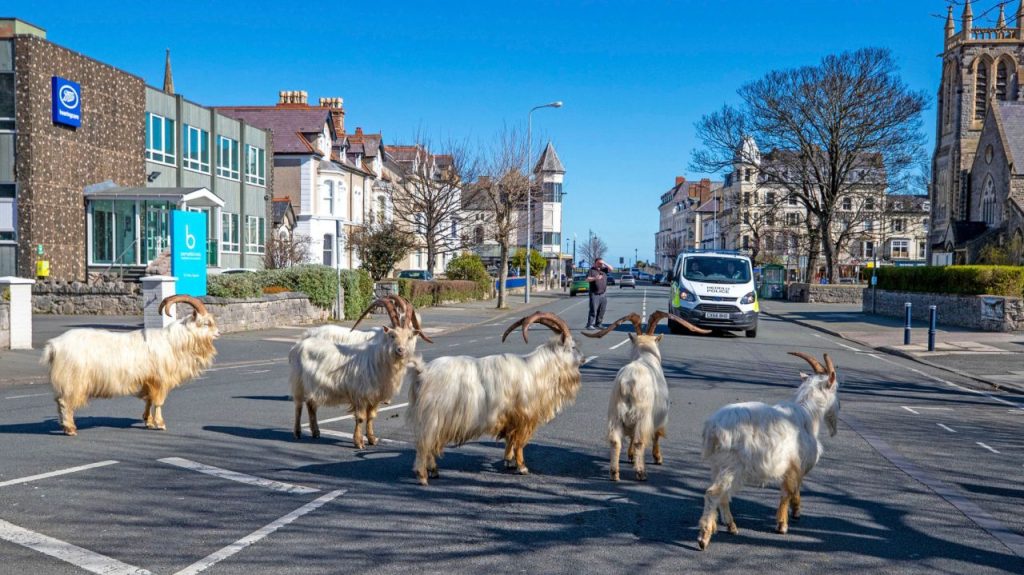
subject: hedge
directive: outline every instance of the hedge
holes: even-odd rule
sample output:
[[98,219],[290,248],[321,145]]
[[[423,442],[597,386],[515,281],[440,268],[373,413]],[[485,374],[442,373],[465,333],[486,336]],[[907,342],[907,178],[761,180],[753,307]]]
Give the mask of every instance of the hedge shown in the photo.
[[341,279],[344,290],[344,296],[345,318],[352,319],[359,317],[374,299],[374,283],[371,276],[366,270],[360,269],[356,270],[341,270]]
[[489,293],[493,280],[487,271],[479,255],[466,253],[458,256],[452,259],[448,264],[446,268],[446,275],[449,280],[465,280],[472,281],[478,284],[481,290],[485,293]]
[[[877,288],[882,289],[900,291],[968,295],[996,295],[1016,297],[1024,297],[1024,266],[997,266],[972,265],[964,266],[881,267],[877,268]],[[867,269],[868,276],[872,273]]]
[[428,281],[405,279],[399,279],[399,295],[408,300],[416,307],[430,307],[453,301],[458,302],[485,299],[488,292],[476,282],[464,280],[442,280]]
[[[330,309],[334,304],[337,297],[338,281],[338,272],[334,268],[320,265],[301,265],[282,269],[264,270],[248,273],[211,276],[208,280],[207,292],[212,296],[230,298],[256,298],[261,296],[266,288],[273,288],[273,291],[294,291],[306,294],[313,304],[323,309]],[[361,313],[370,302],[373,296],[373,283],[368,274],[362,270],[351,271],[345,270],[340,273],[345,289],[345,307],[346,317]]]

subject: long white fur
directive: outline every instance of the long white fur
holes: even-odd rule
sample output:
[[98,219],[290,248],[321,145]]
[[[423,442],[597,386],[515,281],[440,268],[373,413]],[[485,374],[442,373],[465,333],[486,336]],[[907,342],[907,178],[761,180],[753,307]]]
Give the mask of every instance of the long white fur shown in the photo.
[[[212,316],[201,315],[176,321],[162,329],[147,329],[128,332],[117,332],[88,328],[72,329],[46,343],[40,363],[48,368],[61,423],[66,434],[75,436],[74,410],[86,405],[89,399],[134,395],[147,401],[143,418],[149,428],[166,429],[161,414],[163,401],[170,390],[196,377],[211,364],[216,354],[213,341],[219,334]],[[151,403],[155,410],[150,413]]]
[[410,327],[378,328],[364,332],[337,327],[331,329],[310,330],[289,352],[290,384],[295,405],[294,435],[301,438],[301,416],[303,404],[307,407],[312,436],[319,437],[316,409],[322,405],[332,406],[346,404],[355,416],[356,425],[353,442],[360,448],[364,446],[361,425],[366,422],[368,439],[371,445],[377,444],[372,425],[379,404],[390,401],[401,389],[408,361],[413,356],[418,337]]
[[628,334],[632,345],[632,361],[619,370],[612,388],[608,412],[608,435],[611,446],[611,480],[619,480],[619,456],[623,438],[630,438],[629,459],[633,461],[637,479],[645,480],[644,448],[653,443],[655,463],[662,464],[659,439],[664,434],[668,419],[669,408],[668,387],[663,372],[658,344],[661,336]]
[[338,344],[357,343],[367,341],[373,338],[378,334],[383,332],[382,326],[374,327],[367,330],[356,330],[346,327],[330,324],[326,324],[308,329],[303,334],[302,339],[311,338],[316,338],[325,339]]
[[[799,519],[799,487],[803,477],[817,464],[823,448],[818,436],[821,422],[825,421],[831,436],[836,434],[839,408],[838,387],[834,374],[801,375],[803,380],[794,399],[770,406],[760,402],[730,404],[718,410],[705,422],[703,430],[703,458],[710,465],[712,484],[706,492],[704,513],[701,519],[701,548],[706,547],[716,529],[716,510],[721,510],[723,521],[734,534],[737,529],[729,508],[729,501],[743,485],[783,484],[783,503],[790,503],[786,493],[795,487],[794,520]],[[780,505],[778,530],[784,534],[788,528],[788,506]],[[785,481],[796,482],[787,488]]]
[[558,335],[526,355],[504,354],[481,357],[455,356],[442,357],[425,364],[418,362],[408,374],[412,379],[408,417],[416,436],[417,455],[414,469],[422,484],[427,485],[427,475],[437,476],[436,459],[448,444],[461,444],[486,434],[506,441],[506,467],[516,467],[521,474],[529,473],[522,459],[522,449],[538,427],[554,418],[564,406],[574,401],[580,385],[579,367],[584,361],[571,337],[563,344]]

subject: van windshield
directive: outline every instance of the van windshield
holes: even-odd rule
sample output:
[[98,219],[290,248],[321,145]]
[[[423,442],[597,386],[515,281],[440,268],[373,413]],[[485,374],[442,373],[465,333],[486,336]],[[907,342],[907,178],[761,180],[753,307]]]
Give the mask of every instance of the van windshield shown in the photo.
[[727,257],[705,256],[687,257],[683,263],[683,276],[689,280],[710,283],[733,284],[742,284],[750,282],[751,277],[749,265],[746,260]]

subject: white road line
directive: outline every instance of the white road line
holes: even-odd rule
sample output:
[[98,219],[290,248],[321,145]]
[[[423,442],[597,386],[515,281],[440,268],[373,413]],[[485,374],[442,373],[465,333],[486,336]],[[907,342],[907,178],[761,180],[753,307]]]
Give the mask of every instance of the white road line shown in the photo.
[[[318,418],[318,424],[323,424],[350,419],[354,417],[351,413],[348,415],[342,416],[320,420]],[[402,403],[388,406],[378,409],[378,413],[401,408],[407,406],[409,403]],[[309,427],[308,422],[302,426],[305,427]]]
[[993,401],[1009,405],[1019,410],[1024,411],[1024,405],[1002,399],[982,391],[962,386],[941,378],[929,374],[917,369],[900,364],[885,357],[878,357],[882,361],[906,369],[927,378],[947,385],[958,389],[967,392],[983,396]]
[[989,451],[996,454],[1000,454],[1000,452],[993,448],[982,442],[976,442],[976,444]]
[[451,344],[450,344],[446,347],[453,348],[458,346],[461,344],[455,343]]
[[480,340],[476,339],[471,339],[466,342],[470,344],[475,343],[476,343]]
[[64,469],[6,481],[0,482],[0,487],[4,487],[12,485],[20,484],[51,477],[63,475],[86,470],[111,465],[119,462],[115,460],[107,460],[100,462],[84,465]]
[[264,538],[282,527],[315,510],[345,493],[345,490],[337,490],[328,493],[240,539],[179,571],[174,575],[194,575],[201,572],[241,551]]
[[629,341],[628,337],[627,339],[609,348],[610,350],[614,350],[620,347],[625,344]]
[[560,315],[575,307],[587,302],[588,300],[585,300],[585,299],[578,302],[571,304],[565,308],[560,312],[556,312]]
[[[859,353],[863,353],[863,351],[859,349],[845,344],[837,341],[831,341],[831,342],[844,348]],[[826,338],[821,334],[817,333],[813,333],[814,336],[822,339]]]
[[90,572],[105,575],[153,575],[150,571],[124,563],[112,558],[42,534],[25,529],[0,519],[0,538],[55,558]]
[[942,423],[937,423],[938,426],[943,429],[951,433],[957,433],[955,430]]
[[[353,433],[338,431],[323,429],[321,429],[321,434],[324,435],[352,440],[354,440],[354,436]],[[405,444],[406,442],[377,437],[379,442],[385,444]]]
[[52,395],[49,393],[38,393],[34,394],[18,395],[5,397],[4,399],[7,400],[19,399],[33,397]]
[[907,406],[901,406],[903,409],[913,414],[918,415],[920,413],[911,408]]
[[286,362],[287,358],[279,358],[281,359],[261,360],[242,362],[238,364],[213,367],[206,370],[206,372],[214,372],[223,370],[259,367]]
[[254,370],[252,371],[244,372],[243,375],[251,374],[255,374],[266,373],[270,372],[272,370]]
[[267,337],[261,339],[261,341],[270,342],[291,343],[295,344],[298,340],[294,337],[288,338],[290,337]]
[[584,361],[584,365],[589,363],[595,359],[596,359],[600,356],[595,355],[594,356],[590,356],[586,357]]
[[287,493],[302,494],[309,494],[319,492],[319,489],[291,484],[258,477],[196,462],[186,459],[175,457],[170,457],[157,460],[163,463],[195,471],[209,475],[246,484],[258,486]]

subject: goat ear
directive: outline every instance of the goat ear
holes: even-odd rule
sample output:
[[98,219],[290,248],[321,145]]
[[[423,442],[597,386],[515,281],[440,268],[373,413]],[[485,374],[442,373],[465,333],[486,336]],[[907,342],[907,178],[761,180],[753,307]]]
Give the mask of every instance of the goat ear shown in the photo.
[[628,336],[631,342],[635,344],[636,342],[636,334],[632,333],[628,333]]
[[837,379],[836,372],[832,371],[829,375],[827,383],[826,389],[831,389],[835,388],[837,383]]
[[809,376],[807,373],[801,371],[800,373],[799,371],[799,375],[801,379],[802,380],[807,380]]
[[383,332],[385,333],[389,333],[393,330],[392,329],[386,326],[382,326]]
[[663,337],[663,334],[657,334],[655,338],[656,342],[660,343]]

